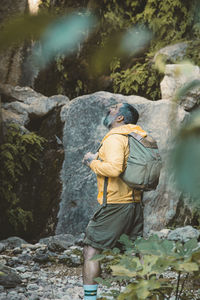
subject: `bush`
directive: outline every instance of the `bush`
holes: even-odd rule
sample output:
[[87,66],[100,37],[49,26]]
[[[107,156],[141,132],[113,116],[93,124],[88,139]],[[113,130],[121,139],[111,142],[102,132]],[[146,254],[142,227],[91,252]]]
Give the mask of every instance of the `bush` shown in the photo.
[[[112,276],[111,278],[104,280],[97,278],[98,283],[109,285],[114,281],[122,282],[123,281],[127,283],[125,290],[122,293],[115,291],[118,300],[130,300],[155,299],[159,300],[164,299],[171,299],[173,295],[175,300],[185,299],[197,299],[196,296],[200,291],[198,282],[196,288],[194,283],[199,280],[200,262],[200,247],[196,239],[192,239],[184,243],[160,239],[155,235],[146,240],[142,238],[138,238],[133,245],[126,235],[122,235],[120,239],[125,248],[125,252],[123,254],[115,249],[110,252],[118,263],[117,262],[113,266],[111,261]],[[95,258],[102,260],[106,258],[105,254],[102,255]]]

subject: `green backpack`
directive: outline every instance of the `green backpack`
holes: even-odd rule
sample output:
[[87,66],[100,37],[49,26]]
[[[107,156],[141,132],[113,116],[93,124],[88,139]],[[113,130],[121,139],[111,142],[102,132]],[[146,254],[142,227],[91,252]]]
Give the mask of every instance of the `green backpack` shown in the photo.
[[138,190],[147,191],[152,190],[156,188],[158,184],[160,172],[162,164],[161,159],[156,141],[150,136],[143,137],[140,135],[133,132],[127,135],[129,140],[129,149],[130,153],[127,161],[127,165],[125,170],[120,176],[124,182],[131,187]]

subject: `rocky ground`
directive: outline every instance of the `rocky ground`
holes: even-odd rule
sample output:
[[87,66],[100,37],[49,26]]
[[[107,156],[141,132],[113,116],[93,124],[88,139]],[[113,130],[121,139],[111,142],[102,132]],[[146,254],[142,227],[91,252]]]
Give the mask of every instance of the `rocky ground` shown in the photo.
[[[0,242],[0,300],[44,300],[51,299],[55,300],[59,299],[66,300],[78,300],[83,299],[82,276],[82,246],[83,234],[76,238],[69,234],[65,234],[43,239],[36,244],[29,244],[25,241],[17,237],[12,237]],[[99,297],[103,299],[103,295],[106,288],[100,285],[98,291]]]
[[[63,234],[41,239],[37,244],[29,244],[25,241],[17,237],[12,237],[0,242],[0,300],[47,300],[51,299],[56,300],[78,300],[83,299],[82,277],[81,273],[83,259],[82,258],[83,240],[84,234],[75,237],[69,234]],[[171,231],[169,230],[163,230],[159,232],[151,232],[160,236],[160,238],[169,238],[172,240],[180,240],[185,241],[194,237],[198,239],[200,236],[200,232],[190,226]],[[99,285],[98,294],[98,299],[113,299],[113,297],[105,296],[105,293],[114,288],[115,290],[124,289],[123,285],[119,287],[115,282],[109,289],[105,286]],[[169,276],[173,279],[174,274],[169,273],[165,276]],[[103,270],[105,274],[106,266],[103,265]],[[200,299],[197,295],[196,299]]]

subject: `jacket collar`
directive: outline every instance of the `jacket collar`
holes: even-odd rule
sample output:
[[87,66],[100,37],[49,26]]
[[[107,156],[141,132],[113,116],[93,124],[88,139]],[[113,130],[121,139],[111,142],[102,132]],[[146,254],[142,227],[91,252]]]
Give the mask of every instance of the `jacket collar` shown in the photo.
[[103,139],[102,142],[109,136],[113,134],[119,134],[126,135],[131,133],[132,132],[133,132],[142,136],[143,137],[147,136],[146,130],[145,132],[139,125],[130,124],[127,124],[117,127],[114,128],[109,131]]

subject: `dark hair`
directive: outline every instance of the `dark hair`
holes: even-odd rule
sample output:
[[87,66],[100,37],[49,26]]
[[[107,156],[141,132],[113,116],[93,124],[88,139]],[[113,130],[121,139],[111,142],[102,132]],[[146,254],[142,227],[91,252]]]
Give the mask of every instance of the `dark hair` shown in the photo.
[[123,104],[120,108],[118,114],[119,115],[123,115],[124,119],[124,123],[127,124],[136,124],[138,120],[139,116],[139,114],[137,110],[131,105],[127,103],[123,103]]

